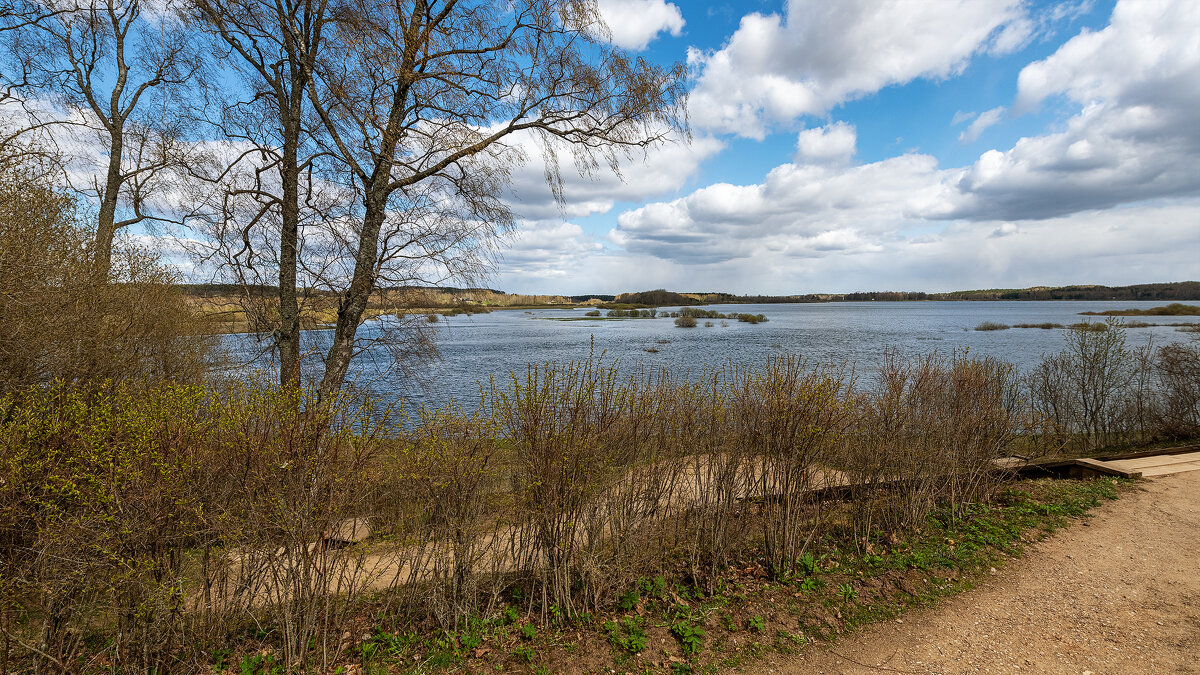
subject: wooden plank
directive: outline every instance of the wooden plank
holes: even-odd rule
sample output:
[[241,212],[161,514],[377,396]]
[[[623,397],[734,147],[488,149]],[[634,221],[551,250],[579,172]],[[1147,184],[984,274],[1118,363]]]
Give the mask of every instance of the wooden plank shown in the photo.
[[1200,470],[1200,461],[1193,461],[1193,462],[1152,467],[1141,470],[1143,477],[1147,477],[1167,475],[1191,471]]
[[1175,455],[1193,452],[1200,452],[1200,445],[1189,445],[1170,448],[1164,448],[1132,452],[1101,456],[1094,458],[1103,461],[1109,461],[1133,459],[1164,455]]
[[1200,461],[1200,451],[1179,455],[1170,455],[1124,460],[1101,460],[1107,464],[1128,470],[1133,470],[1172,465]]
[[1081,469],[1081,472],[1085,478],[1090,475],[1105,475],[1116,476],[1124,478],[1138,478],[1142,477],[1142,472],[1127,470],[1113,466],[1105,462],[1093,459],[1084,458],[1075,460],[1074,464]]

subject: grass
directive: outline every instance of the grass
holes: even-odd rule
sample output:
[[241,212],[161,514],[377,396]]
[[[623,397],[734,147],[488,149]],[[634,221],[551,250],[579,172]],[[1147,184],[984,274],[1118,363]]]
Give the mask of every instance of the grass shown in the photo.
[[980,331],[989,331],[1006,330],[1010,328],[1010,325],[988,321],[984,321],[976,326],[973,330]]

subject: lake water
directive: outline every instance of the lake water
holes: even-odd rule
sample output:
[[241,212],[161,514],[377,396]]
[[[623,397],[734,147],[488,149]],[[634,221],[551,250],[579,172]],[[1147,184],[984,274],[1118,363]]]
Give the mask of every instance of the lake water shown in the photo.
[[[493,377],[505,383],[510,372],[522,373],[531,364],[586,359],[591,348],[631,370],[641,365],[692,373],[729,363],[755,365],[774,354],[795,353],[819,362],[854,362],[859,374],[869,376],[886,347],[909,353],[950,352],[963,349],[1009,361],[1024,370],[1038,362],[1042,354],[1060,350],[1064,343],[1063,331],[1029,328],[989,331],[972,330],[984,320],[1004,324],[1053,322],[1066,325],[1083,320],[1103,321],[1103,317],[1081,317],[1078,312],[1155,307],[1165,302],[1099,301],[1016,301],[960,302],[875,302],[747,305],[712,305],[704,308],[724,313],[765,314],[769,322],[754,324],[713,320],[714,327],[679,328],[671,318],[563,321],[554,319],[582,318],[586,309],[505,310],[479,315],[444,318],[432,325],[442,360],[429,364],[422,384],[389,368],[390,357],[383,347],[372,348],[352,366],[351,377],[361,386],[390,401],[402,397],[415,404],[441,405],[453,398],[469,406],[478,396],[478,383]],[[1129,346],[1187,341],[1191,335],[1166,326],[1127,329]],[[247,362],[259,346],[248,336],[227,336],[225,343],[235,357]],[[1150,323],[1200,323],[1200,317],[1128,317]],[[329,331],[311,331],[304,337],[314,349],[328,348]],[[381,324],[369,321],[361,330],[365,336],[378,333]],[[270,368],[269,361],[248,366]]]

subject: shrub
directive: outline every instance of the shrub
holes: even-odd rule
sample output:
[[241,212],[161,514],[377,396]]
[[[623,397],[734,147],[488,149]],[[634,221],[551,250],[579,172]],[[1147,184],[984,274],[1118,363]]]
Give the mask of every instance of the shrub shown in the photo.
[[987,331],[1006,330],[1010,328],[1009,325],[987,321],[984,321],[977,325],[973,330],[980,331]]
[[689,328],[697,326],[697,321],[695,317],[689,314],[685,314],[675,319],[675,325],[679,327]]
[[209,366],[212,340],[201,335],[203,329],[181,293],[174,287],[175,277],[150,251],[133,246],[127,239],[116,241],[111,276],[97,275],[93,270],[89,250],[92,234],[76,214],[75,204],[34,165],[0,165],[0,288],[0,314],[9,319],[0,337],[0,394],[59,379],[97,386],[107,381],[162,380],[198,382]]
[[1046,355],[1027,377],[1030,405],[1036,421],[1041,427],[1043,439],[1052,446],[1059,447],[1077,442],[1087,451],[1119,439],[1127,428],[1125,414],[1128,410],[1127,390],[1136,375],[1134,355],[1126,346],[1125,331],[1118,320],[1110,319],[1103,323],[1078,323],[1066,332],[1066,348],[1056,354]]

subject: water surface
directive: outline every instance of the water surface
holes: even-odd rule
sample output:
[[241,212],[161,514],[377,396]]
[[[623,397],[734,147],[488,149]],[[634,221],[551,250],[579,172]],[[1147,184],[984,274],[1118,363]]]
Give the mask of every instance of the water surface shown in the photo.
[[[1162,301],[946,301],[938,302],[871,302],[745,305],[712,305],[704,308],[724,313],[765,314],[769,322],[753,325],[732,320],[712,320],[712,327],[679,328],[670,318],[558,321],[583,317],[587,309],[502,310],[480,315],[450,317],[431,325],[442,359],[428,365],[423,384],[390,367],[391,357],[381,345],[371,348],[352,367],[351,376],[359,385],[386,399],[404,398],[415,404],[441,405],[452,398],[469,405],[478,397],[479,385],[493,377],[506,382],[510,372],[523,372],[531,364],[585,359],[591,351],[619,361],[627,371],[642,365],[695,374],[724,364],[757,365],[773,354],[794,353],[822,362],[852,362],[861,376],[869,376],[886,349],[895,348],[907,353],[950,352],[969,348],[970,353],[997,357],[1025,369],[1038,362],[1042,354],[1060,350],[1064,343],[1063,330],[1027,328],[977,332],[973,328],[985,320],[1004,324],[1053,322],[1066,325],[1083,320],[1102,321],[1104,317],[1082,317],[1078,312],[1162,306]],[[1129,346],[1188,340],[1191,336],[1172,327],[1128,328]],[[256,353],[257,344],[248,336],[227,336],[226,343],[232,352],[244,361]],[[304,338],[316,352],[328,347],[329,331],[309,331]],[[1133,317],[1126,319],[1157,323],[1200,323],[1200,317]],[[368,336],[378,333],[382,324],[370,321],[360,330]],[[262,359],[251,367],[271,368]]]

